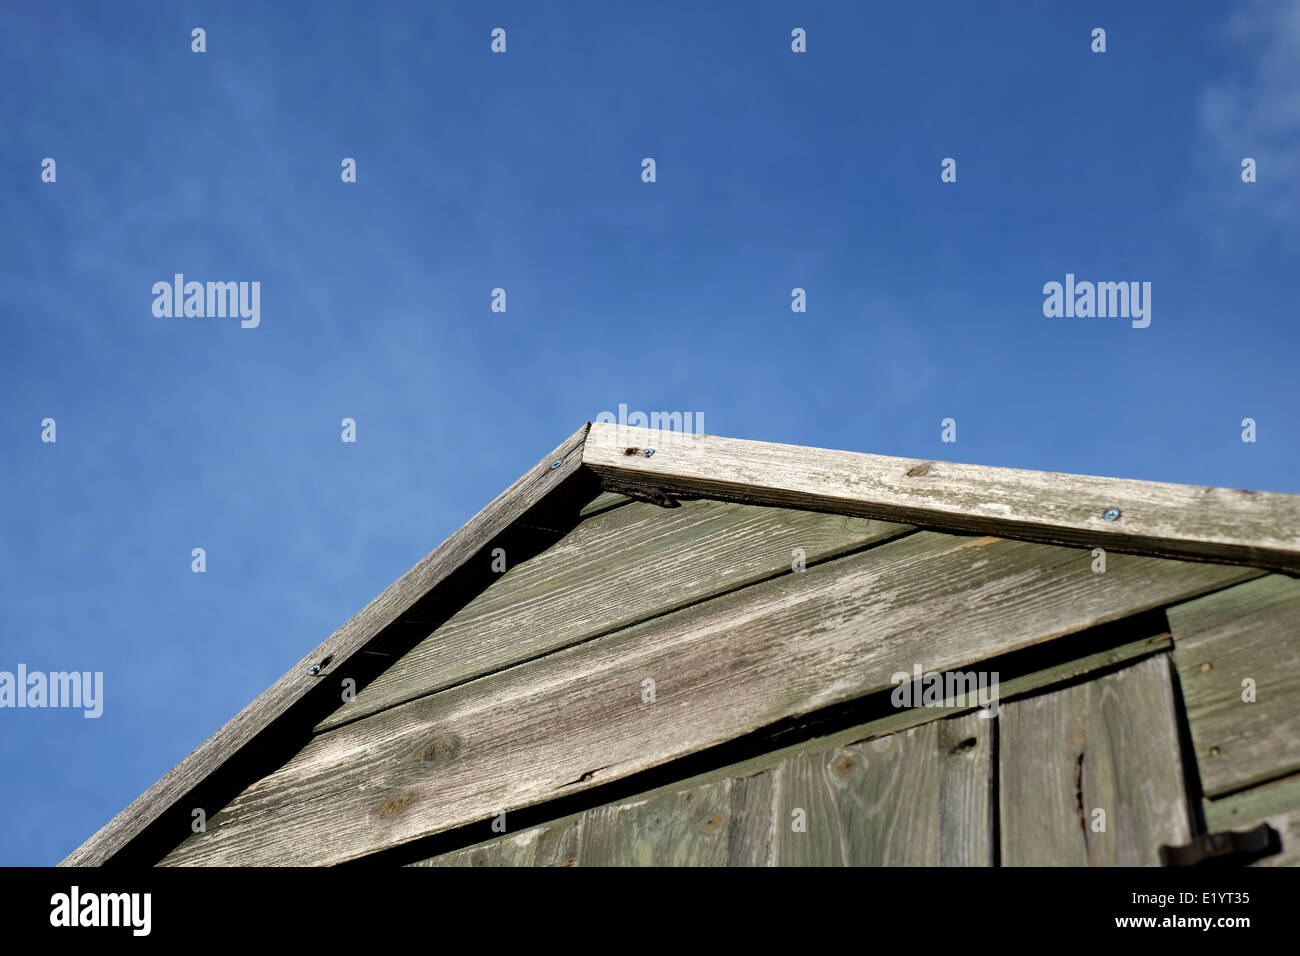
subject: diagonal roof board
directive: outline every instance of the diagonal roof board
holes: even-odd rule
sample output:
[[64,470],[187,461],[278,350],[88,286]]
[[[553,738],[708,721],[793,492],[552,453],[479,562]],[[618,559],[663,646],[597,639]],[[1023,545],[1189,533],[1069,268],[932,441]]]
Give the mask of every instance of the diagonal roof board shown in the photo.
[[398,624],[415,606],[528,514],[583,503],[600,486],[650,500],[701,497],[863,516],[939,529],[973,532],[1075,547],[1094,547],[1187,560],[1243,565],[1300,575],[1300,496],[926,461],[594,423],[579,429],[84,843],[61,865],[99,865],[123,857],[122,851],[178,808],[187,794],[214,774],[235,767],[254,741],[263,742],[277,726],[295,719],[310,726],[324,700],[311,694],[318,685],[309,668],[320,664],[320,675],[338,671]]

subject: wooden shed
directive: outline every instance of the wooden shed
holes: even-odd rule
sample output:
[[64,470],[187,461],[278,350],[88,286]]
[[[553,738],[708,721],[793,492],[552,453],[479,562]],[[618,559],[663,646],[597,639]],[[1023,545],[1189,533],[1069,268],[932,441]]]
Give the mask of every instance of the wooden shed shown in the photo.
[[579,429],[68,857],[64,864],[709,865],[1086,865],[1233,862],[1300,864],[1300,496],[910,460],[597,423]]

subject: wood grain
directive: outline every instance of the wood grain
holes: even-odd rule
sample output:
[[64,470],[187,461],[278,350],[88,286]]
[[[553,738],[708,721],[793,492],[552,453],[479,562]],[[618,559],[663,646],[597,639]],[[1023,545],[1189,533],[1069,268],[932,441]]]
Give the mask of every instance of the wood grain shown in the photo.
[[993,863],[992,778],[993,729],[990,722],[976,713],[923,725],[888,737],[827,752],[795,755],[780,763],[774,774],[777,797],[774,861],[777,865],[852,866],[926,865],[985,866]]
[[728,858],[731,805],[731,781],[724,780],[680,792],[591,810],[583,818],[583,842],[580,859],[582,866],[725,866]]
[[575,818],[505,835],[471,847],[430,858],[410,865],[416,867],[570,867],[578,865],[582,822],[581,816]]
[[360,650],[482,547],[579,470],[587,426],[582,427],[552,451],[452,535],[271,686],[60,863],[71,866],[101,865],[151,824],[315,688],[318,677],[309,673],[310,666],[329,660],[320,673],[325,678],[337,672]]
[[[1300,580],[1271,575],[1177,606],[1167,612],[1175,643],[1174,655],[1204,793],[1210,797],[1300,770]],[[1243,701],[1245,679],[1255,681],[1255,702]]]
[[[1300,573],[1300,495],[1238,490],[926,461],[636,428],[596,422],[583,451],[584,463],[604,479],[679,493],[860,515],[932,528],[962,530],[1050,543],[1243,565]],[[656,448],[652,457],[625,454],[628,446]],[[1116,521],[1103,518],[1111,508],[1120,511]]]
[[[1242,580],[1258,571],[1115,555],[1104,574],[1092,573],[1088,553],[1021,542],[921,532],[728,594],[362,719],[318,736],[285,766],[253,784],[168,856],[164,863],[326,863],[339,862],[592,786],[716,745],[788,717],[892,687],[891,675],[919,663],[932,670],[953,669]],[[656,703],[642,703],[643,679],[656,681]]]
[[[585,866],[944,865],[989,865],[992,860],[992,723],[972,715],[947,719],[883,738],[831,747],[818,740],[779,756],[765,755],[766,768],[758,772],[684,781],[629,800],[617,802],[412,865],[536,866],[534,847],[548,843],[579,844],[564,859]],[[790,827],[794,808],[803,809],[808,830],[796,834]]]
[[791,574],[793,549],[802,549],[806,562],[815,562],[911,532],[910,526],[837,515],[700,500],[669,509],[637,501],[589,517],[546,551],[508,570],[493,584],[316,727],[322,731],[491,672],[782,573]]
[[[1191,826],[1183,775],[1169,662],[1163,654],[1099,678],[1056,691],[1003,704],[999,721],[1000,826],[1003,866],[1159,865],[1160,844],[1182,845],[1190,840]],[[1105,832],[1093,831],[1096,808],[1106,811]]]
[[1285,866],[1300,866],[1300,776],[1293,776],[1222,798],[1203,802],[1207,828],[1211,832],[1229,831],[1242,832],[1266,822],[1277,831],[1281,839],[1281,852],[1261,859],[1251,865],[1264,867]]

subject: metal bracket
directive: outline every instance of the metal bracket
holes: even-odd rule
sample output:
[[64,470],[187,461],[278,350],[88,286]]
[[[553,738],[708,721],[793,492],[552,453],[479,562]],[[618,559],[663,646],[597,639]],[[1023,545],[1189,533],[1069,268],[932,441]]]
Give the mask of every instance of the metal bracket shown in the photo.
[[1222,866],[1244,865],[1281,851],[1280,835],[1265,822],[1251,830],[1242,832],[1225,832],[1206,834],[1196,837],[1191,843],[1181,846],[1162,845],[1160,849],[1161,864],[1167,867]]

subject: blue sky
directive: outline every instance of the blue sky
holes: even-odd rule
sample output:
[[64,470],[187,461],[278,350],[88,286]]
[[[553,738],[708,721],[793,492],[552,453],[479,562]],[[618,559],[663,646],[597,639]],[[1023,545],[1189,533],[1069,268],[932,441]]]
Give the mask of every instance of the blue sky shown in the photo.
[[[66,3],[0,2],[0,194],[5,252],[0,258],[0,669],[104,671],[104,715],[95,721],[71,710],[0,710],[0,864],[56,863],[580,424],[616,408],[702,412],[708,433],[902,456],[1300,493],[1295,292],[1300,200],[1300,5],[1272,3],[967,4],[948,3],[324,4]],[[197,281],[260,281],[261,322],[154,316],[152,284],[180,272]],[[1044,317],[1042,285],[1069,274],[1091,281],[1150,281],[1152,321]],[[357,183],[340,182],[342,157],[357,160]],[[957,159],[957,183],[940,182],[942,158]],[[507,53],[489,51],[492,28],[507,30]],[[807,313],[790,311],[792,288],[807,289]],[[1107,29],[1107,52],[1090,52],[1092,28]],[[940,442],[940,421],[957,420],[957,443]],[[1240,161],[1256,158],[1258,182],[1242,183]],[[792,28],[807,30],[807,53],[790,51]],[[207,53],[191,52],[193,27],[207,30]],[[357,420],[357,442],[340,441],[342,418]],[[191,573],[192,548],[206,549],[207,572]],[[657,182],[641,182],[642,158],[655,158]],[[1244,417],[1257,420],[1258,441],[1240,440]],[[44,418],[56,419],[57,443],[40,441]],[[507,312],[489,309],[495,287],[507,290]],[[56,159],[57,181],[41,182],[43,158]]]

